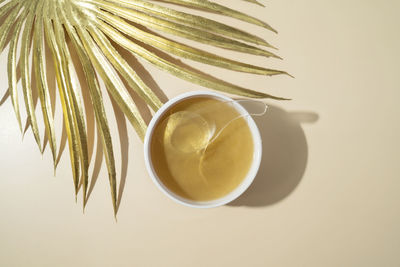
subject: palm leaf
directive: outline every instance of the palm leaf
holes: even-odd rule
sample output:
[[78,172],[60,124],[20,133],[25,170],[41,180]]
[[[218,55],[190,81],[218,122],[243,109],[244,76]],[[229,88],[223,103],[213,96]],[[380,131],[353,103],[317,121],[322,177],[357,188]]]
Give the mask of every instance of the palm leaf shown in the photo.
[[[206,0],[165,0],[161,1],[133,0],[0,0],[0,53],[8,44],[8,90],[19,125],[22,131],[17,86],[20,73],[27,118],[37,144],[41,148],[41,139],[37,122],[33,96],[36,89],[40,102],[40,107],[43,117],[45,138],[49,141],[55,169],[57,164],[57,145],[50,91],[46,69],[50,63],[54,68],[69,148],[75,193],[77,196],[81,184],[83,193],[83,207],[87,201],[89,159],[86,120],[80,84],[76,76],[76,67],[83,70],[98,131],[104,150],[104,155],[108,171],[112,203],[115,216],[117,212],[116,173],[112,140],[99,83],[99,78],[103,81],[109,94],[133,126],[140,138],[144,138],[147,126],[131,95],[131,89],[149,106],[156,112],[163,104],[154,92],[124,58],[120,53],[122,49],[177,77],[208,88],[232,94],[255,98],[270,98],[280,100],[285,99],[235,85],[199,71],[186,65],[178,64],[174,56],[229,70],[267,76],[286,74],[286,72],[253,65],[223,57],[183,43],[175,40],[174,36],[221,48],[269,58],[280,58],[269,50],[275,48],[258,36],[209,18],[165,6],[162,2],[184,7],[188,10],[201,10],[226,16],[262,27],[273,32],[277,32],[269,24],[232,8]],[[72,65],[71,50],[79,56],[79,66]],[[51,50],[52,63],[46,61],[46,46]],[[258,0],[243,0],[261,6],[265,6]],[[19,60],[17,58],[17,46],[21,47]],[[32,86],[32,80],[36,80],[36,85]],[[34,78],[29,74],[33,69]],[[173,37],[164,37],[164,33]]]
[[35,75],[37,80],[37,86],[45,125],[45,129],[49,142],[52,154],[54,168],[56,168],[56,149],[57,151],[53,116],[52,113],[51,103],[45,68],[44,40],[44,31],[43,20],[37,19],[34,27],[33,40],[33,67],[35,71]]

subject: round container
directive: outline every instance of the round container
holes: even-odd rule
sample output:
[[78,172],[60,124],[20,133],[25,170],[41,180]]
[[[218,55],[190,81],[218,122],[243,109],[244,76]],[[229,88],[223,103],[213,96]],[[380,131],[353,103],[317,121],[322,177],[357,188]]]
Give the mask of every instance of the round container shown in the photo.
[[182,94],[170,100],[166,103],[156,112],[151,121],[147,130],[144,142],[144,157],[147,170],[152,180],[161,191],[170,198],[175,201],[186,206],[198,208],[211,208],[224,205],[234,200],[246,191],[253,181],[259,169],[262,155],[262,140],[257,126],[253,119],[249,114],[247,110],[237,102],[233,102],[233,106],[240,114],[249,116],[244,117],[252,134],[254,146],[254,152],[253,161],[248,173],[240,185],[231,192],[223,197],[209,201],[196,201],[184,198],[176,194],[166,187],[156,173],[153,167],[151,152],[151,145],[153,133],[155,127],[163,116],[171,107],[180,102],[190,98],[199,97],[208,97],[224,101],[232,101],[232,99],[218,93],[201,91],[195,91]]

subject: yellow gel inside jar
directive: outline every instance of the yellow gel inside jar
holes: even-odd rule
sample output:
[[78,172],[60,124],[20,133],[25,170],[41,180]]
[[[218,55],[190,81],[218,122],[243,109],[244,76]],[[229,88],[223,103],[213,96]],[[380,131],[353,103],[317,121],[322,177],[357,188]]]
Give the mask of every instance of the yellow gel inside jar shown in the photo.
[[161,181],[170,191],[186,199],[197,201],[211,201],[225,196],[239,186],[246,176],[253,162],[254,146],[252,134],[245,118],[237,118],[241,115],[231,104],[212,97],[194,97],[183,100],[171,107],[155,126],[151,143],[151,158],[154,170]]

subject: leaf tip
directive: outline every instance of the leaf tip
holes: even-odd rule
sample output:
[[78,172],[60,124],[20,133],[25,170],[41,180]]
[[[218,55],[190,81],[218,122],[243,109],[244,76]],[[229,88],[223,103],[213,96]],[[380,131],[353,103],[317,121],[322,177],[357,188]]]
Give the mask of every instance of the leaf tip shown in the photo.
[[289,73],[285,72],[284,73],[284,74],[294,79],[295,79],[295,77]]
[[282,60],[283,60],[283,58],[275,54],[271,53],[271,55],[270,56],[277,59]]

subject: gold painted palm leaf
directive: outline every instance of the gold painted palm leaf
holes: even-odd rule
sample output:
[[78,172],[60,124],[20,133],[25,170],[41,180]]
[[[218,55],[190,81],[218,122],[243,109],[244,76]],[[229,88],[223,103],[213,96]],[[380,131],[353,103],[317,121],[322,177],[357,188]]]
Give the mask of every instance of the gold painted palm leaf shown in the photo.
[[[224,81],[178,64],[169,57],[160,57],[160,52],[231,70],[261,75],[270,75],[286,74],[285,72],[252,65],[219,56],[162,36],[163,33],[218,47],[254,55],[279,58],[267,49],[274,48],[261,38],[220,22],[167,7],[155,1],[137,0],[0,0],[0,53],[8,45],[8,90],[21,130],[22,126],[18,101],[17,83],[20,78],[27,116],[36,141],[40,149],[42,145],[35,113],[32,82],[34,75],[36,88],[44,120],[45,131],[53,157],[55,168],[57,147],[50,91],[46,70],[49,66],[46,57],[46,48],[49,48],[57,84],[68,141],[75,191],[77,195],[81,184],[83,192],[83,205],[86,206],[88,187],[88,171],[89,167],[86,122],[80,82],[74,74],[76,67],[72,61],[72,53],[79,55],[80,67],[83,71],[103,148],[109,176],[114,213],[117,213],[116,188],[116,174],[113,147],[99,83],[99,79],[103,81],[109,94],[128,119],[142,140],[147,126],[133,100],[129,90],[134,90],[155,112],[163,104],[153,91],[132,68],[120,53],[116,46],[180,78],[202,86],[228,93],[248,97],[282,99],[262,92],[253,91]],[[257,19],[222,5],[206,0],[164,0],[166,3],[183,6],[191,10],[198,9],[231,17],[275,31],[271,26]],[[245,0],[256,4],[263,5],[254,0]]]

